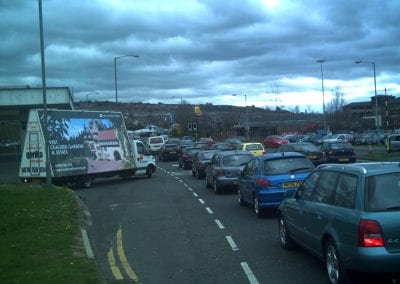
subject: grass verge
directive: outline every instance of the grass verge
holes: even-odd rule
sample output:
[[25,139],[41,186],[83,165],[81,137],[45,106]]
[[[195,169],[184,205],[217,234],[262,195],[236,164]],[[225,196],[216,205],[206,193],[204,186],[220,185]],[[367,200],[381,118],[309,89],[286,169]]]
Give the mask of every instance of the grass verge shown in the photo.
[[86,257],[80,230],[78,205],[73,192],[66,188],[37,185],[0,185],[0,283],[101,283],[101,278],[95,261]]

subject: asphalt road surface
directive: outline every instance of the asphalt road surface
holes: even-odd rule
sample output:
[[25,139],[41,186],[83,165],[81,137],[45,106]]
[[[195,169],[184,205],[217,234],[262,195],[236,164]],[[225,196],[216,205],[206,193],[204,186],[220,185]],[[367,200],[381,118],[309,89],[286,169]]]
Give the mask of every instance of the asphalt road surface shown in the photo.
[[279,246],[277,223],[274,210],[264,218],[256,218],[251,208],[242,207],[238,205],[236,193],[230,192],[216,196],[211,189],[206,189],[203,180],[199,180],[192,176],[190,171],[179,169],[176,162],[158,162],[159,168],[153,178],[111,179],[95,182],[92,188],[74,191],[86,204],[91,217],[87,228],[96,259],[107,282],[156,283],[327,283],[323,265],[320,261],[301,249],[286,251]]

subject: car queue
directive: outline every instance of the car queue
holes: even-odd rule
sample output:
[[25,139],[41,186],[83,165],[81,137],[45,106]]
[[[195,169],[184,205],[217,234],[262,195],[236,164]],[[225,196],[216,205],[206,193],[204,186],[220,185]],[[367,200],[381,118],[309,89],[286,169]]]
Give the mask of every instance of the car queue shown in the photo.
[[[304,248],[321,259],[330,283],[351,283],[353,273],[357,272],[365,275],[371,272],[380,274],[395,281],[400,281],[400,186],[400,162],[356,163],[355,153],[351,142],[330,140],[322,141],[320,147],[310,147],[309,142],[291,142],[281,137],[271,137],[268,141],[275,151],[268,151],[269,147],[262,146],[262,153],[253,153],[246,149],[247,141],[232,139],[236,142],[220,141],[232,146],[219,149],[211,147],[215,142],[209,143],[208,147],[194,146],[194,140],[190,143],[185,141],[178,145],[175,158],[183,169],[190,170],[195,179],[204,179],[205,188],[211,188],[216,195],[225,192],[237,193],[239,205],[251,207],[258,218],[268,214],[277,216],[277,234],[283,249],[292,249],[298,246]],[[192,156],[185,158],[186,152],[192,152]],[[163,154],[161,149],[160,160],[164,161]]]

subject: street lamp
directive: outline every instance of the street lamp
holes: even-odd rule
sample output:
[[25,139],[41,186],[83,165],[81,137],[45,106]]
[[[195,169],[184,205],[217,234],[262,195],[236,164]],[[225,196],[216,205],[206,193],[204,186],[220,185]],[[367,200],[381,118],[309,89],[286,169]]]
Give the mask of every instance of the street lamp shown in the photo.
[[357,64],[363,63],[372,64],[373,66],[374,83],[374,87],[375,103],[375,125],[377,129],[379,125],[378,110],[377,94],[376,81],[376,75],[375,62],[363,61],[359,60],[354,62]]
[[324,130],[327,131],[326,116],[325,106],[324,89],[324,81],[322,65],[324,61],[325,63],[325,59],[318,59],[320,60],[316,60],[316,62],[320,63],[321,69],[321,75],[322,89],[323,107],[323,116]]
[[[249,138],[249,123],[248,119],[247,102],[247,95],[245,94],[243,95],[245,99],[245,115],[246,125],[245,130],[246,128],[246,140],[250,139]],[[232,94],[232,96],[239,96],[239,94]]]
[[121,55],[123,56],[115,57],[114,58],[114,70],[115,88],[115,95],[116,109],[118,112],[118,95],[117,78],[117,60],[122,58],[127,57],[139,58],[139,56],[137,55]]
[[87,106],[89,106],[89,102],[88,97],[91,95],[97,95],[101,93],[98,92],[92,92],[94,93],[90,93],[86,94],[86,98]]

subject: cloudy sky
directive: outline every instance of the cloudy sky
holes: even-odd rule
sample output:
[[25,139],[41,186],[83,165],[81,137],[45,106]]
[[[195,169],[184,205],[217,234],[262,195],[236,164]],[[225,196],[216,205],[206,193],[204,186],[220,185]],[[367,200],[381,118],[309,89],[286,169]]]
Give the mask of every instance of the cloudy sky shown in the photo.
[[[316,60],[324,59],[323,70],[326,103],[332,99],[332,90],[339,86],[347,103],[368,100],[374,95],[373,61],[376,67],[377,93],[384,94],[385,87],[389,95],[400,96],[400,0],[246,0],[79,0],[43,0],[43,20],[47,87],[67,86],[73,89],[75,101],[104,100],[115,101],[114,58],[125,55],[138,55],[139,57],[125,57],[117,59],[118,100],[123,102],[178,103],[182,100],[192,104],[206,103],[219,104],[267,106],[273,109],[279,105],[291,111],[297,106],[302,110],[322,112],[321,65]],[[0,86],[41,86],[40,38],[37,0],[0,0]],[[355,64],[355,60],[364,60],[364,64]]]

